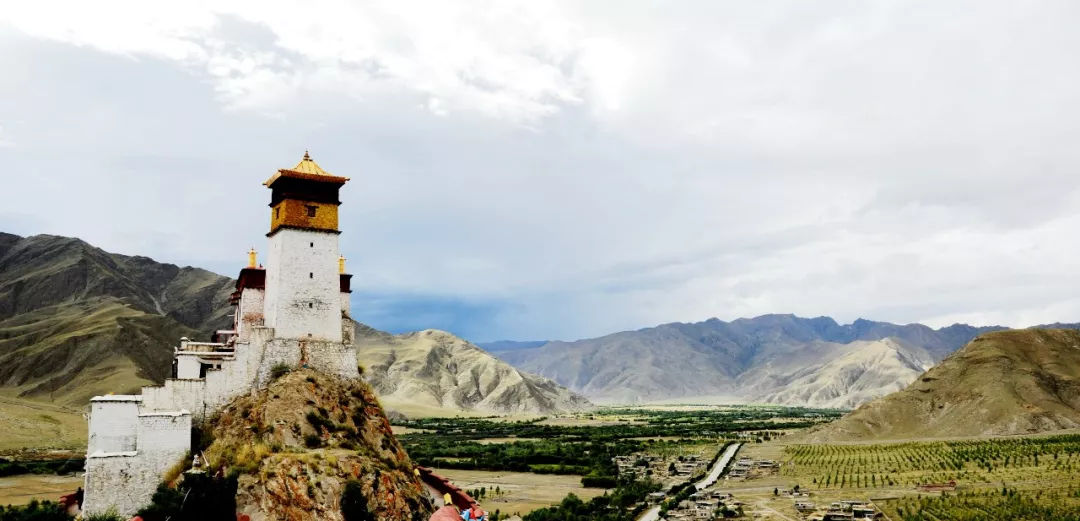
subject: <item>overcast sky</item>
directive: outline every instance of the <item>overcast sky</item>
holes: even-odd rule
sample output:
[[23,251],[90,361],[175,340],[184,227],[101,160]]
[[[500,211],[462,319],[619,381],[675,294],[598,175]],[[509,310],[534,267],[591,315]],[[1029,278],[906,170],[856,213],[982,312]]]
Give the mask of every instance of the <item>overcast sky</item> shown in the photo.
[[343,191],[341,240],[353,277],[355,318],[391,332],[440,327],[474,340],[578,338],[669,322],[788,313],[946,325],[956,322],[1018,326],[1080,318],[1080,2],[872,2],[507,2],[312,1],[54,2],[38,0],[6,4],[0,11],[0,151],[3,180],[0,231],[77,236],[105,249],[235,275],[251,245],[264,250],[269,194],[261,184],[275,169],[295,165],[306,148],[327,171],[353,178]]

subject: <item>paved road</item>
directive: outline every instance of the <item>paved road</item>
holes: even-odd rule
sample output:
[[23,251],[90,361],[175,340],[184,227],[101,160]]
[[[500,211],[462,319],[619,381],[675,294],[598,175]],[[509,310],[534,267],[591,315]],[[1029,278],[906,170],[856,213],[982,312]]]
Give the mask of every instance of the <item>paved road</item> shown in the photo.
[[706,477],[694,485],[697,490],[702,490],[715,483],[726,466],[741,446],[738,442],[727,448],[724,453],[717,461],[707,477]]
[[[701,490],[715,483],[724,469],[741,446],[741,444],[735,443],[727,448],[724,453],[717,461],[708,475],[703,479],[695,484],[696,490]],[[660,506],[658,505],[648,509],[637,518],[637,521],[657,521],[659,518]]]
[[637,521],[657,521],[659,518],[660,506],[656,505],[647,510],[640,515],[637,519]]

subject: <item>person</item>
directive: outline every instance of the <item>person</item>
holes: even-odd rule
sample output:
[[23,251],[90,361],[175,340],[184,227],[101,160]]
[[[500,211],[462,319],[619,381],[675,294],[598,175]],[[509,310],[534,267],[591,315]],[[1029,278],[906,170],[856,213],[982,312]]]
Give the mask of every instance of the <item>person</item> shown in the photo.
[[83,503],[84,497],[84,491],[82,487],[78,487],[74,498],[77,504],[77,508],[81,511]]
[[462,521],[487,521],[486,512],[481,509],[478,505],[474,504],[468,509],[461,512]]

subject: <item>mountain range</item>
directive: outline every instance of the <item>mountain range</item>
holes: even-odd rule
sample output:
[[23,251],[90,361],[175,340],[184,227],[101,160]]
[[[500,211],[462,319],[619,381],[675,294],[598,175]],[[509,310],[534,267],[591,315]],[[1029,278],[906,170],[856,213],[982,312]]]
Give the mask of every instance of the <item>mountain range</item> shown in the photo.
[[792,315],[768,315],[726,322],[715,318],[695,323],[675,323],[570,342],[554,341],[535,347],[502,349],[489,345],[493,353],[517,367],[550,378],[600,403],[638,403],[670,400],[693,401],[741,401],[827,407],[851,408],[904,387],[926,370],[980,334],[1005,329],[999,326],[977,327],[961,324],[935,329],[919,324],[900,325],[860,319],[844,326],[829,317],[803,318]]
[[230,325],[228,296],[233,289],[233,280],[202,269],[159,263],[145,257],[111,254],[77,239],[42,234],[26,238],[0,232],[0,390],[22,398],[41,399],[67,406],[82,407],[92,395],[128,391],[165,378],[171,370],[172,348],[180,337],[207,339],[213,330]]
[[861,440],[874,439],[885,440],[969,436],[1012,435],[1080,428],[1080,332],[1073,329],[1028,329],[994,332],[981,335],[925,373],[904,389],[863,405],[843,418],[807,433],[806,438],[812,441]]
[[[78,439],[69,431],[86,429],[80,413],[93,395],[134,392],[143,386],[161,382],[170,375],[173,348],[182,336],[206,341],[214,330],[231,327],[229,298],[236,280],[201,269],[156,262],[150,258],[109,253],[78,239],[49,235],[22,237],[0,232],[0,425],[0,450],[8,441],[16,445],[44,437],[60,440]],[[577,408],[589,402],[549,380],[525,373],[446,332],[424,332],[414,336],[424,342],[412,342],[408,335],[395,337],[360,325],[365,354],[361,361],[373,368],[370,375],[392,401],[408,388],[434,414],[475,409],[486,412],[551,412],[564,407]],[[426,369],[414,376],[410,359],[427,363]],[[398,360],[395,364],[375,357],[388,352]],[[415,387],[404,383],[412,377],[422,379]],[[393,375],[393,383],[380,376]]]
[[[755,318],[668,324],[576,341],[498,342],[477,346],[446,332],[434,330],[392,335],[358,324],[359,361],[366,369],[366,377],[390,407],[417,414],[532,412],[545,413],[589,407],[589,402],[624,403],[663,401],[740,401],[852,408],[903,388],[976,336],[1005,329],[999,326],[977,327],[959,324],[937,329],[918,324],[899,325],[860,319],[844,326],[827,317],[803,318],[792,315],[766,315]],[[198,340],[230,324],[228,298],[235,280],[200,269],[159,263],[145,257],[111,254],[77,239],[46,235],[26,237],[0,233],[0,421],[5,427],[0,445],[42,438],[66,440],[72,427],[84,428],[80,413],[90,395],[129,392],[168,376],[173,347],[182,335]],[[1077,328],[1076,324],[1054,324],[1058,327]]]

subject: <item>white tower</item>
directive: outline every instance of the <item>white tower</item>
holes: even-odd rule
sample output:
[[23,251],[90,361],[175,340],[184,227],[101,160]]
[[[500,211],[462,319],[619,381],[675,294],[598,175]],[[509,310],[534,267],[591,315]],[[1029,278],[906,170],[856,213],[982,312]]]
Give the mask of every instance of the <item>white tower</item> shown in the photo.
[[294,168],[280,170],[264,183],[272,192],[269,249],[267,254],[264,313],[266,326],[274,328],[275,338],[342,342],[342,286],[339,268],[338,191],[349,179],[330,174],[317,165],[306,152],[303,158]]

